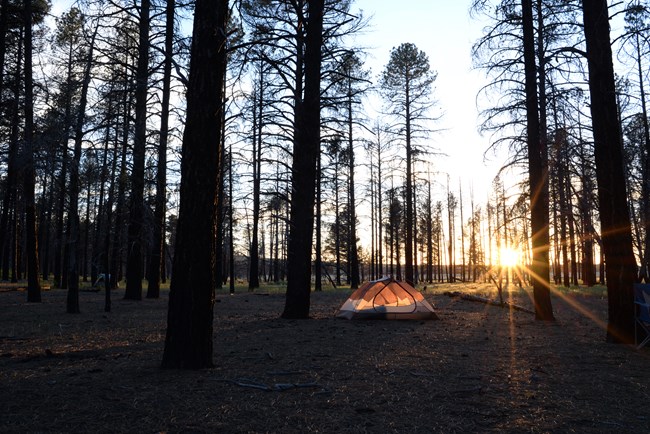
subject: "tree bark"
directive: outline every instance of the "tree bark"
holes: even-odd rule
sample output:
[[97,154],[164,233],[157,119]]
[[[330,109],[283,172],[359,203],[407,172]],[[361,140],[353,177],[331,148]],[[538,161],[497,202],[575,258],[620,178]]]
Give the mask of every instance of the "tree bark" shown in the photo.
[[355,161],[353,131],[354,120],[353,113],[353,97],[352,80],[351,75],[347,78],[348,86],[347,104],[348,116],[347,122],[348,126],[349,180],[348,195],[349,201],[348,205],[349,211],[349,229],[348,231],[349,237],[348,243],[349,253],[350,285],[351,289],[357,289],[360,283],[359,272],[359,263],[357,247],[356,212],[355,181],[354,173],[355,171]]
[[[9,206],[13,193],[14,163],[11,150],[8,157],[8,165],[5,184],[5,188],[3,193],[2,212],[0,219],[0,261],[4,264],[8,250],[7,248],[9,241]],[[4,74],[6,47],[5,43],[6,39],[8,23],[8,0],[2,0],[0,12],[0,95],[3,95],[4,83]]]
[[643,169],[642,193],[643,215],[643,221],[645,232],[645,238],[643,241],[643,255],[640,274],[644,277],[646,283],[650,282],[650,126],[648,120],[648,114],[646,93],[644,83],[644,69],[642,65],[643,55],[638,32],[635,36],[635,41],[637,69],[641,102],[641,116],[643,127],[645,147],[644,145],[645,155]]
[[181,169],[180,204],[170,294],[167,331],[162,362],[162,368],[200,369],[213,366],[213,310],[215,295],[214,267],[222,264],[215,264],[215,215],[217,207],[221,134],[222,134],[223,87],[226,65],[226,27],[228,12],[228,0],[196,0],[189,80],[187,92],[187,118],[184,132]]
[[322,205],[321,207],[322,192],[321,185],[322,181],[321,152],[319,151],[317,159],[317,169],[316,202],[316,232],[315,255],[314,267],[315,285],[315,291],[322,291],[322,231]]
[[75,128],[73,157],[70,168],[68,226],[69,230],[68,247],[68,288],[66,308],[67,313],[79,313],[79,267],[80,251],[79,247],[80,229],[80,222],[78,210],[80,187],[79,170],[81,162],[83,131],[88,90],[91,78],[91,71],[95,38],[98,26],[94,32],[86,61]]
[[[229,292],[231,295],[235,293],[235,265],[234,242],[234,209],[233,186],[233,160],[232,147],[231,145],[228,154],[228,184],[229,188],[228,207],[229,237],[229,260],[228,262],[229,266]],[[222,139],[225,134],[225,133],[222,129]],[[222,125],[225,125],[225,119],[224,119]],[[222,140],[222,144],[226,144]]]
[[296,133],[293,156],[292,177],[292,188],[288,250],[287,278],[288,282],[283,318],[309,318],[311,283],[311,262],[316,174],[316,164],[320,143],[320,88],[322,31],[323,25],[324,0],[313,0],[308,2],[308,15],[305,55],[305,84],[304,99],[299,101],[295,111]]
[[164,260],[165,217],[166,197],[167,146],[169,133],[169,120],[171,85],[172,59],[173,52],[174,32],[175,0],[167,0],[166,13],[165,48],[165,59],[163,69],[163,86],[161,110],[161,116],[160,135],[158,147],[158,163],[156,181],[156,191],[152,242],[149,267],[148,268],[148,281],[147,298],[158,298],[160,294],[160,285],[162,264]]
[[253,215],[252,238],[250,250],[250,267],[248,287],[250,291],[260,287],[259,276],[259,231],[260,209],[261,162],[261,157],[264,105],[264,62],[260,59],[259,66],[259,72],[258,91],[256,103],[253,108],[254,115],[253,138]]
[[606,0],[590,0],[582,3],[589,75],[589,83],[593,129],[599,209],[601,218],[602,245],[605,258],[605,270],[608,293],[608,317],[607,342],[630,343],[634,341],[634,317],[633,286],[636,276],[636,263],[633,252],[631,227],[626,195],[621,127],[617,119],[617,108],[614,73],[609,32],[608,9]]
[[[17,48],[15,82],[12,90],[13,96],[13,101],[11,105],[11,125],[9,139],[9,148],[7,168],[7,199],[8,224],[6,233],[7,241],[5,242],[4,253],[2,263],[2,279],[6,281],[11,280],[13,284],[18,281],[17,272],[17,263],[18,255],[16,254],[18,238],[18,185],[20,182],[19,175],[19,159],[21,150],[19,148],[19,137],[20,109],[19,105],[21,89],[19,77],[21,73],[23,60],[23,45],[22,38]],[[23,31],[20,38],[24,37]]]
[[142,234],[144,211],[144,178],[146,138],[147,103],[147,90],[149,74],[149,48],[150,0],[142,0],[140,11],[138,59],[136,76],[135,107],[135,133],[133,147],[133,167],[131,177],[131,190],[128,232],[126,283],[125,299],[141,300],[142,294],[143,261],[142,256]]
[[522,0],[522,15],[525,73],[528,155],[532,241],[533,255],[531,268],[533,279],[533,287],[535,310],[535,318],[539,320],[550,321],[554,320],[550,296],[549,267],[549,211],[548,172],[545,143],[543,139],[539,117],[537,91],[537,72],[535,62],[535,48],[532,0]]
[[25,126],[23,152],[24,164],[23,181],[25,209],[25,220],[27,276],[28,281],[27,292],[27,302],[41,302],[41,293],[38,258],[35,195],[35,175],[33,142],[34,138],[33,76],[32,69],[32,7],[31,0],[24,0],[25,35],[24,40],[25,50]]
[[409,76],[407,73],[405,83],[406,100],[405,105],[405,123],[406,157],[405,204],[406,212],[405,217],[406,219],[405,224],[406,228],[405,241],[405,280],[410,284],[414,285],[413,266],[413,224],[414,226],[413,217],[413,184],[412,155],[413,153],[411,139],[411,118],[410,83]]
[[1,0],[0,7],[0,96],[4,87],[4,70],[5,66],[6,44],[7,28],[8,30],[9,0]]

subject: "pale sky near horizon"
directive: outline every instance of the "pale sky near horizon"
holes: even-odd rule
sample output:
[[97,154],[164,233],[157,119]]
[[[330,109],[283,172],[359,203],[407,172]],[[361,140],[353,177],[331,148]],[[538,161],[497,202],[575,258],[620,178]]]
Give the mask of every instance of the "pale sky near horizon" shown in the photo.
[[430,68],[438,72],[433,95],[443,113],[439,126],[445,131],[432,135],[431,140],[440,151],[449,156],[434,160],[436,170],[450,173],[452,189],[458,190],[459,178],[463,180],[464,200],[469,200],[469,189],[473,187],[476,203],[485,203],[493,179],[502,163],[503,156],[498,157],[488,152],[488,162],[484,164],[484,153],[489,145],[489,137],[482,137],[478,132],[478,112],[476,102],[477,93],[486,79],[482,71],[472,69],[471,48],[481,35],[483,24],[469,16],[470,0],[455,1],[441,0],[403,0],[397,7],[394,2],[371,0],[355,0],[354,10],[363,10],[365,16],[372,16],[369,29],[356,42],[367,47],[370,55],[368,59],[374,75],[379,74],[388,61],[391,48],[410,41],[429,56]]

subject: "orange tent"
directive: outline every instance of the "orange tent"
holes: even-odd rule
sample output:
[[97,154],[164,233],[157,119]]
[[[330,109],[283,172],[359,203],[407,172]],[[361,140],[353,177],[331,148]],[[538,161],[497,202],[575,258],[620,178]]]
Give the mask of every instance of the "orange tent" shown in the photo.
[[406,282],[399,282],[390,277],[379,280],[366,282],[351,295],[338,311],[337,317],[348,319],[410,319],[418,320],[439,319],[432,307],[416,289]]

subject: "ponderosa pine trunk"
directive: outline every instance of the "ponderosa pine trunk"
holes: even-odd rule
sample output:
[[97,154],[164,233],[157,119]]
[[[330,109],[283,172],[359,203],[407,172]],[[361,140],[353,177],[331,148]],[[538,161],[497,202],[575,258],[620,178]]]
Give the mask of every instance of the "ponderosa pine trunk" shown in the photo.
[[261,157],[264,105],[264,62],[260,59],[259,66],[259,71],[258,92],[253,109],[254,118],[253,137],[253,212],[252,239],[250,249],[250,264],[248,288],[251,292],[260,286],[259,277],[259,231],[260,209],[261,169]]
[[322,178],[322,159],[320,148],[319,151],[317,161],[317,174],[316,197],[316,237],[315,248],[314,271],[315,282],[314,291],[322,291],[322,274],[323,269],[322,254]]
[[164,260],[164,249],[166,194],[167,148],[169,133],[169,120],[171,85],[172,59],[173,52],[174,32],[175,0],[167,0],[166,10],[165,55],[163,70],[163,85],[161,109],[161,115],[160,134],[158,146],[158,162],[156,178],[156,190],[154,216],[153,232],[150,259],[148,270],[148,281],[147,298],[158,298],[160,294],[160,287],[162,264]]
[[32,54],[32,7],[31,0],[24,0],[25,35],[24,39],[25,53],[25,126],[23,150],[23,162],[24,166],[23,177],[23,194],[25,206],[25,242],[28,284],[27,289],[27,302],[41,302],[41,292],[39,271],[36,220],[34,148],[33,149],[34,133],[33,81]]
[[149,74],[149,36],[150,14],[150,0],[142,0],[140,10],[138,56],[136,78],[135,103],[135,133],[133,145],[130,206],[128,233],[125,299],[141,300],[142,294],[143,261],[142,254],[142,233],[144,213],[144,181],[146,138],[147,104],[147,90]]
[[414,284],[413,265],[413,240],[414,232],[413,227],[414,223],[413,218],[413,172],[412,165],[413,155],[411,131],[411,126],[410,77],[406,73],[405,82],[405,130],[406,154],[405,209],[406,207],[405,220],[406,231],[405,238],[405,280],[410,284]]
[[[8,160],[8,166],[5,181],[2,206],[2,214],[0,218],[0,263],[4,264],[9,251],[8,246],[10,241],[9,218],[9,206],[13,195],[14,169],[15,163],[12,162],[12,153],[10,149]],[[2,0],[0,12],[0,95],[3,95],[4,83],[4,73],[6,49],[6,39],[8,23],[8,0]]]
[[226,35],[228,0],[196,0],[187,99],[187,111],[183,142],[181,169],[180,204],[170,293],[167,330],[162,363],[162,368],[199,369],[213,367],[213,308],[215,300],[215,282],[214,266],[221,267],[219,263],[215,264],[215,221],[217,208],[220,150],[222,130],[223,90],[227,58]]
[[348,233],[349,238],[348,243],[349,254],[350,284],[351,289],[357,289],[360,283],[359,272],[359,263],[357,247],[356,212],[355,181],[354,173],[355,171],[355,161],[353,131],[354,122],[353,109],[353,97],[352,80],[349,76],[347,79],[348,88],[347,103],[348,116],[347,120],[348,132],[348,141],[349,185],[348,190],[349,228]]
[[[231,295],[235,293],[235,265],[234,242],[234,217],[233,178],[233,163],[232,144],[229,148],[228,157],[228,179],[229,195],[228,200],[229,244],[228,252],[229,256],[228,264],[229,266],[228,272],[229,280],[229,292]],[[225,132],[222,128],[222,139],[225,135]],[[223,120],[222,126],[225,126],[225,117]],[[225,115],[225,107],[223,112]]]
[[592,118],[599,208],[601,219],[601,231],[602,243],[605,259],[605,270],[608,295],[608,318],[607,341],[618,343],[634,343],[634,315],[633,286],[636,276],[636,263],[633,252],[632,236],[625,181],[621,126],[618,121],[615,83],[609,29],[608,4],[606,0],[591,0],[582,2],[584,26],[589,74],[590,104]]
[[[118,283],[121,279],[123,255],[123,224],[124,224],[127,182],[127,166],[128,144],[130,134],[130,127],[131,111],[133,96],[132,92],[124,92],[124,100],[120,102],[122,106],[122,121],[120,137],[116,137],[116,151],[119,139],[120,158],[119,167],[119,173],[117,183],[117,194],[115,204],[115,222],[112,233],[111,252],[108,256],[110,259],[110,264],[108,272],[110,276],[110,287],[113,289],[117,288]],[[128,74],[129,66],[125,65],[125,75],[130,83],[131,79]]]
[[313,0],[308,3],[308,19],[304,61],[305,81],[304,97],[302,101],[298,100],[295,112],[296,132],[293,154],[292,179],[292,188],[287,263],[287,277],[288,281],[283,318],[309,318],[311,286],[311,265],[316,175],[316,164],[320,143],[320,98],[321,58],[324,0]]
[[9,2],[8,0],[2,0],[0,3],[0,95],[4,87],[4,73],[5,63],[7,31],[8,28]]
[[84,125],[88,91],[91,78],[91,71],[95,39],[98,27],[97,26],[91,40],[85,67],[80,98],[76,120],[74,139],[73,157],[71,161],[70,170],[68,224],[69,231],[68,246],[68,256],[67,267],[68,287],[66,309],[67,313],[79,313],[79,274],[80,250],[79,246],[80,236],[80,222],[78,210],[80,189],[80,177],[79,172],[81,163],[82,145],[84,133],[83,129]]
[[635,36],[635,41],[637,70],[641,103],[641,116],[643,128],[643,136],[645,144],[644,148],[645,154],[643,170],[642,198],[643,210],[643,220],[645,231],[645,236],[643,242],[643,261],[641,265],[640,276],[644,278],[646,283],[650,283],[650,127],[648,119],[648,114],[646,92],[644,82],[644,76],[645,70],[643,66],[643,55],[638,32]]
[[526,102],[528,155],[532,242],[533,254],[531,268],[533,279],[533,287],[535,310],[535,316],[536,320],[550,321],[554,320],[550,294],[549,269],[549,196],[547,159],[545,155],[547,151],[543,141],[538,109],[537,86],[537,74],[534,35],[532,0],[522,0],[522,15]]
[[[19,80],[16,80],[12,90],[13,97],[13,101],[10,106],[11,116],[7,169],[6,188],[7,194],[4,199],[7,205],[3,205],[3,212],[7,210],[7,219],[6,232],[3,234],[6,238],[3,249],[2,266],[2,279],[14,283],[18,281],[17,272],[17,262],[18,256],[16,253],[17,249],[18,229],[17,219],[18,209],[18,167],[20,154],[19,143],[19,124],[20,120],[19,105],[21,89]],[[23,60],[23,45],[22,41],[18,45],[16,60],[16,72],[15,76],[19,77],[21,73]]]

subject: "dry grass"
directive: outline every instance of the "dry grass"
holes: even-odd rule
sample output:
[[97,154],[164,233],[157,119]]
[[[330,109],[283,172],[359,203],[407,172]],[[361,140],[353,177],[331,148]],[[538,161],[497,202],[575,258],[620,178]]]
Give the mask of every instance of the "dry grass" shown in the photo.
[[[0,432],[226,432],[231,433],[292,432],[408,433],[443,432],[646,432],[650,423],[650,351],[606,344],[601,326],[606,318],[606,299],[571,290],[558,293],[553,300],[557,321],[551,325],[534,321],[530,314],[447,297],[440,292],[451,289],[494,297],[493,288],[481,285],[455,285],[427,289],[426,296],[437,308],[441,321],[423,322],[376,321],[354,322],[332,318],[350,291],[330,291],[312,294],[312,320],[292,321],[278,319],[285,300],[281,294],[220,294],[215,309],[215,369],[196,371],[159,370],[166,325],[166,296],[158,300],[126,301],[116,292],[112,313],[103,313],[103,293],[81,293],[81,315],[65,315],[65,291],[45,291],[41,304],[27,304],[24,291],[0,292]],[[515,303],[532,307],[526,290],[507,294]]]

